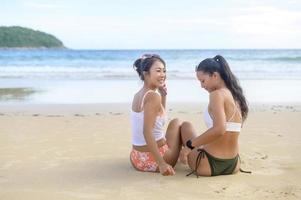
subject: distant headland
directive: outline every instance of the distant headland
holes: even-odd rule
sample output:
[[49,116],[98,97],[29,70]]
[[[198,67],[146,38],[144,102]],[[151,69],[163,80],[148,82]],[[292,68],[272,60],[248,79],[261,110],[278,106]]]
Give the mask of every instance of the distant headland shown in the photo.
[[17,26],[0,26],[0,49],[13,48],[29,49],[34,48],[65,48],[63,42],[58,39],[54,36],[50,34],[28,28]]

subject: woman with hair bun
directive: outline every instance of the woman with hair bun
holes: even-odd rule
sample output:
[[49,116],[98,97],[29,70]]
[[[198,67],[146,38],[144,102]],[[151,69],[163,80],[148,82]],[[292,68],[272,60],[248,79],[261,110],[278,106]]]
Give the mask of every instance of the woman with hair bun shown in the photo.
[[134,168],[140,171],[149,172],[159,172],[165,176],[176,174],[173,168],[177,162],[182,145],[180,132],[181,122],[177,119],[171,120],[167,128],[166,134],[164,133],[163,128],[167,120],[165,108],[167,92],[165,83],[166,75],[166,65],[164,60],[159,55],[153,54],[145,54],[135,61],[133,66],[140,78],[143,82],[143,86],[134,96],[132,104],[131,120],[132,130],[132,150],[130,154],[130,159]]

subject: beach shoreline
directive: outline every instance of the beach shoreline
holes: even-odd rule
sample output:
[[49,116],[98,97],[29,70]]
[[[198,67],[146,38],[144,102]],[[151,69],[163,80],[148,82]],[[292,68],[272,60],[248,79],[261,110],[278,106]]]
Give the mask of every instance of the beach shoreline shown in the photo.
[[[244,125],[240,138],[240,154],[242,161],[242,167],[246,170],[251,170],[253,174],[245,174],[241,173],[229,176],[211,177],[184,177],[190,170],[179,162],[176,166],[176,175],[171,177],[164,177],[159,174],[143,173],[134,170],[129,161],[129,153],[131,148],[130,111],[130,103],[117,104],[65,104],[53,105],[38,104],[20,105],[0,105],[0,161],[0,196],[4,199],[78,199],[145,199],[255,199],[301,199],[301,157],[299,153],[299,148],[301,143],[300,128],[301,108],[300,104],[251,104],[249,117]],[[183,102],[169,104],[167,109],[169,120],[176,118],[183,120],[191,121],[199,132],[205,131],[205,125],[202,119],[202,114],[205,104]]]
[[[52,80],[30,79],[0,79],[0,104],[6,105],[10,104],[14,105],[33,104],[43,104],[47,105],[54,104],[89,104],[112,103],[128,103],[132,101],[132,96],[142,87],[142,83],[139,79],[133,80]],[[284,105],[289,104],[299,104],[301,97],[301,80],[240,80],[241,86],[247,99],[250,104],[280,104]],[[167,101],[170,103],[180,103],[184,102],[201,103],[208,103],[208,92],[202,90],[200,84],[196,78],[189,80],[168,80],[166,84],[168,89],[168,97]]]

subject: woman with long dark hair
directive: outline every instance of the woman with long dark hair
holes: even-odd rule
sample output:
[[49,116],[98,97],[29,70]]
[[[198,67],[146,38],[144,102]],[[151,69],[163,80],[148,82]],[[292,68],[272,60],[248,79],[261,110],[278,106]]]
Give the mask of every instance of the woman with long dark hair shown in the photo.
[[201,84],[201,87],[209,92],[209,103],[208,107],[204,112],[204,119],[208,129],[198,137],[191,123],[187,122],[183,122],[181,129],[181,135],[184,146],[181,152],[180,158],[184,164],[188,164],[193,171],[189,174],[196,173],[197,176],[212,176],[232,174],[237,172],[240,168],[238,139],[243,123],[247,117],[248,111],[248,106],[245,97],[237,79],[230,69],[226,60],[222,56],[218,55],[213,58],[208,58],[199,63],[199,64],[196,68],[196,75]]

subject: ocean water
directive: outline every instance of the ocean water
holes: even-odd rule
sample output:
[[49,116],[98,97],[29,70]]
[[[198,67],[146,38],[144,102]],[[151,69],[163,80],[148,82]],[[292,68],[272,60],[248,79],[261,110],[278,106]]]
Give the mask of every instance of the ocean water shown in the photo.
[[203,59],[214,56],[218,54],[223,55],[229,63],[231,68],[238,78],[245,79],[301,79],[301,50],[70,50],[0,50],[0,78],[29,78],[33,79],[37,78],[48,79],[112,79],[116,78],[129,79],[136,79],[136,74],[132,69],[132,64],[142,53],[157,53],[167,62],[168,77],[174,79],[189,79],[194,77],[194,70],[196,65]]
[[[274,102],[301,102],[301,50],[220,50],[74,50],[64,49],[62,50],[0,50],[0,103],[89,103],[130,102],[133,94],[142,84],[132,66],[133,62],[143,53],[153,53],[160,54],[167,64],[167,81],[169,93],[168,100],[172,102],[205,102],[209,99],[207,93],[201,89],[194,72],[195,66],[203,59],[219,54],[225,57],[234,73],[238,77],[248,99],[251,103]],[[7,92],[7,88],[23,88],[18,94],[11,91]],[[36,92],[25,92],[31,90]]]

